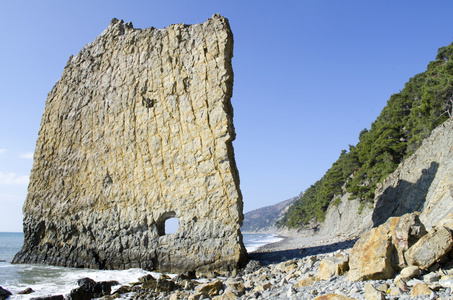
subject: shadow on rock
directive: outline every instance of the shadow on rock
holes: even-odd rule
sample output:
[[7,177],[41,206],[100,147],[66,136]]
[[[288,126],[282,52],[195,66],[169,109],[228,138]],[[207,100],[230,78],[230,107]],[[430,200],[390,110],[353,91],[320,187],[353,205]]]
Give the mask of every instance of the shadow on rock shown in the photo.
[[396,186],[389,185],[378,198],[372,215],[373,227],[376,227],[386,222],[391,217],[403,216],[404,214],[419,211],[423,208],[426,200],[426,195],[436,175],[439,165],[437,162],[432,162],[430,168],[422,170],[422,174],[415,184],[404,180],[399,180]]

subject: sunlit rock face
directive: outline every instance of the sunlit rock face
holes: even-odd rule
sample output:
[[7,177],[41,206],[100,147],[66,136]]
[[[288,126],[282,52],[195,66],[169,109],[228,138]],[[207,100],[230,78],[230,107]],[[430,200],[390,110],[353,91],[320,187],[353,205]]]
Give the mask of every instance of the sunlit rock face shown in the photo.
[[[235,137],[231,101],[233,82],[232,60],[233,52],[233,38],[227,19],[215,14],[203,24],[190,25],[176,24],[164,29],[134,29],[132,24],[114,19],[103,33],[69,60],[60,79],[48,95],[37,142],[27,198],[24,207],[24,246],[14,259],[14,263],[40,263],[64,266],[115,269],[138,268],[177,273],[189,271],[228,273],[244,263],[246,255],[240,230],[243,218],[242,200],[232,144]],[[174,234],[166,234],[165,221],[173,216],[179,219],[179,228]]]

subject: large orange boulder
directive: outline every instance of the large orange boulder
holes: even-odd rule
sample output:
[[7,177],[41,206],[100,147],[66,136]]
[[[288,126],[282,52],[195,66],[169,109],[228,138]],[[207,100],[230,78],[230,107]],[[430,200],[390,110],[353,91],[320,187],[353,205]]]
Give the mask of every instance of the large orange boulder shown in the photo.
[[389,218],[385,223],[363,234],[356,243],[351,251],[350,257],[348,278],[353,281],[379,279],[386,279],[393,278],[396,272],[407,266],[405,258],[405,252],[423,236],[426,234],[426,229],[420,221],[416,212],[398,217]]

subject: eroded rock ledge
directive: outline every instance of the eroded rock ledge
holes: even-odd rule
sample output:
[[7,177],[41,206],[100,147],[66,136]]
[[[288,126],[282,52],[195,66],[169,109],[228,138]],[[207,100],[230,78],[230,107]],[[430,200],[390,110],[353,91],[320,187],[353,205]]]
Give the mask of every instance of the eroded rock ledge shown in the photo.
[[[132,24],[114,19],[103,33],[69,60],[60,79],[48,95],[37,142],[27,198],[24,207],[24,247],[14,258],[14,263],[40,263],[64,266],[115,269],[124,269],[133,267],[179,273],[190,271],[228,273],[244,263],[246,254],[240,231],[242,220],[242,200],[232,144],[235,134],[232,121],[233,111],[230,100],[233,86],[233,74],[231,62],[233,54],[233,38],[227,19],[215,14],[203,24],[190,25],[176,24],[164,29],[134,29]],[[165,234],[165,221],[172,216],[179,219],[179,227],[175,234]]]

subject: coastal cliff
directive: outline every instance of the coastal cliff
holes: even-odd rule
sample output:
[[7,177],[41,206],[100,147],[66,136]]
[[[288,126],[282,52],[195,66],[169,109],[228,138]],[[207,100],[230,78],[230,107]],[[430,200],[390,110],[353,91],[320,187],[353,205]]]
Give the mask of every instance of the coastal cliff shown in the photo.
[[357,236],[369,229],[383,224],[391,217],[398,217],[408,213],[419,212],[421,222],[429,229],[437,222],[443,219],[453,210],[453,120],[448,120],[433,130],[430,136],[424,140],[421,146],[414,154],[403,161],[393,173],[389,175],[377,189],[374,204],[361,208],[358,199],[349,200],[350,194],[344,194],[339,205],[332,203],[327,210],[326,217],[321,230],[322,234],[340,234],[352,236]]
[[[399,216],[410,211],[420,211],[423,207],[425,195],[432,184],[436,184],[435,178],[439,168],[440,151],[434,147],[428,150],[427,165],[419,160],[415,161],[415,153],[437,128],[453,116],[453,92],[452,83],[453,77],[453,44],[439,48],[435,59],[428,64],[426,71],[415,75],[405,84],[404,88],[390,97],[380,114],[368,129],[364,128],[358,136],[359,142],[355,145],[349,145],[349,150],[342,150],[340,155],[323,177],[306,189],[277,224],[281,228],[297,229],[325,222],[324,231],[353,233],[357,234],[370,227],[382,224],[391,216]],[[392,183],[392,189],[385,185],[389,177],[399,177],[393,173],[405,162],[414,161],[411,176],[408,171],[403,171],[405,178],[396,183]],[[396,197],[398,203],[395,207],[394,204]],[[430,152],[434,160],[429,159]],[[445,180],[441,185],[446,186]],[[442,199],[446,197],[438,195]],[[405,193],[410,190],[410,194]]]
[[[233,54],[233,37],[227,18],[215,15],[202,24],[190,25],[178,24],[162,29],[136,29],[129,23],[114,19],[105,31],[76,55],[69,58],[61,78],[48,95],[36,146],[27,197],[23,208],[25,238],[23,248],[15,257],[14,263],[40,263],[64,266],[115,269],[139,268],[177,273],[191,271],[228,273],[241,266],[247,260],[240,230],[243,218],[242,199],[232,143],[235,137],[232,106],[233,72],[231,62]],[[180,225],[175,233],[166,235],[165,221],[176,217]]]

